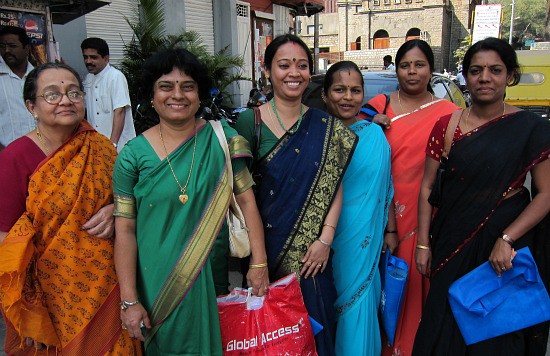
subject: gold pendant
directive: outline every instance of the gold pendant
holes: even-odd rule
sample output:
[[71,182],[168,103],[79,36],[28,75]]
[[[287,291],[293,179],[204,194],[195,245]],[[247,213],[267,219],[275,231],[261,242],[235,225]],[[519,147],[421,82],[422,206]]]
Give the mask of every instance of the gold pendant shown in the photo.
[[188,200],[188,195],[186,194],[181,194],[180,196],[179,194],[179,199],[181,203],[185,205]]

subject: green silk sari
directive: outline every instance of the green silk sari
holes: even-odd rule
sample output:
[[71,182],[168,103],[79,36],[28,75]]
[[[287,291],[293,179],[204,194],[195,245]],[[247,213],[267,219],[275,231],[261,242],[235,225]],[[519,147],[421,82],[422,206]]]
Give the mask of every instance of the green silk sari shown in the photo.
[[[121,201],[130,199],[135,201],[136,232],[138,251],[136,278],[139,297],[155,327],[145,333],[147,355],[222,355],[221,336],[216,301],[214,270],[227,261],[227,231],[223,227],[231,193],[225,168],[225,157],[211,126],[205,125],[198,129],[194,166],[187,189],[189,200],[183,206],[178,197],[181,193],[166,159],[161,162],[144,136],[139,136],[127,144],[117,160],[114,173],[114,181],[116,206],[115,215],[132,218],[133,211],[120,209]],[[194,147],[194,137],[190,136],[168,156],[178,180],[184,184],[189,173]],[[246,141],[224,123],[224,128],[233,158],[251,156]],[[251,187],[252,181],[245,167],[244,159],[238,159],[232,162],[235,173],[236,194]],[[228,267],[222,266],[222,270],[226,271]]]

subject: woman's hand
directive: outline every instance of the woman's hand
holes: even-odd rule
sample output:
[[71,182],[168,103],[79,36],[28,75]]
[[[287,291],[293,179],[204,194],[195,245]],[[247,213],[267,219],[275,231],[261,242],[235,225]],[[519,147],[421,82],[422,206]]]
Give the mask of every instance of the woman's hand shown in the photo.
[[143,342],[144,338],[141,328],[145,327],[150,330],[151,326],[150,321],[145,309],[140,302],[137,304],[132,306],[128,306],[126,310],[121,310],[122,328],[128,330],[130,337],[135,338]]
[[432,254],[430,249],[423,249],[415,248],[415,259],[416,267],[420,274],[421,274],[428,277],[431,267]]
[[252,295],[256,296],[261,297],[265,295],[268,289],[269,282],[268,271],[268,267],[262,267],[260,268],[250,268],[246,276],[248,286],[252,287]]
[[398,238],[397,233],[393,232],[385,232],[384,235],[384,243],[382,247],[382,252],[384,253],[388,248],[392,254],[397,249],[399,242]]
[[85,223],[82,227],[85,230],[90,234],[95,236],[99,238],[103,238],[108,239],[113,237],[114,233],[114,218],[113,214],[114,208],[114,204],[110,204],[100,209],[97,213],[92,216],[89,221]]
[[385,129],[389,129],[391,125],[391,121],[389,117],[387,115],[383,114],[376,114],[373,118],[372,122],[373,122],[379,125],[383,128]]
[[322,272],[325,270],[328,260],[330,252],[330,247],[324,244],[318,240],[315,240],[310,246],[301,262],[305,264],[304,265],[300,273],[306,279],[310,276],[315,277],[317,273]]
[[513,267],[512,262],[515,252],[511,246],[503,238],[498,238],[493,248],[489,257],[489,261],[496,274],[500,277],[503,272],[512,268]]
[[27,337],[25,339],[25,346],[28,347],[33,347],[37,350],[39,351],[44,349],[47,347],[44,345],[46,344],[34,342],[36,341],[31,338]]

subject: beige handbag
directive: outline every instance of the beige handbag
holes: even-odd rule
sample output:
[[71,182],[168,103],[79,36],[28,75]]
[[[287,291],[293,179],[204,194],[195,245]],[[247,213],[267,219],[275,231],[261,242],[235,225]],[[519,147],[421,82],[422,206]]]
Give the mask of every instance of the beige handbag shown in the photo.
[[224,151],[229,180],[232,191],[231,202],[226,216],[229,232],[230,256],[241,258],[249,256],[251,254],[250,243],[247,226],[241,209],[236,200],[233,190],[233,173],[227,140],[223,131],[223,127],[219,121],[213,120],[209,122],[212,126],[221,146]]

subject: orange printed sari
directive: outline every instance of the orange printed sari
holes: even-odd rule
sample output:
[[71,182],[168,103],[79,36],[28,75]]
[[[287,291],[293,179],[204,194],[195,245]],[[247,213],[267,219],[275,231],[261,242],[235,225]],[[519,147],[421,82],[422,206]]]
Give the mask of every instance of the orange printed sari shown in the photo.
[[120,293],[114,267],[112,240],[98,238],[87,233],[81,226],[103,207],[112,203],[112,172],[117,152],[107,138],[99,134],[88,123],[83,122],[71,139],[40,163],[30,178],[25,211],[12,228],[0,246],[0,299],[7,326],[5,350],[10,355],[37,355],[36,348],[24,348],[24,338],[28,337],[49,347],[44,353],[55,351],[67,355],[101,355],[105,354],[126,355],[141,354],[140,345],[121,329],[120,310]]
[[[409,275],[399,321],[397,326],[394,344],[392,348],[386,346],[383,350],[383,355],[411,355],[416,332],[420,322],[423,305],[429,290],[429,280],[421,275],[415,267],[414,256],[417,242],[418,222],[418,200],[426,156],[425,151],[429,136],[433,127],[439,118],[452,112],[457,109],[457,105],[445,100],[440,100],[411,113],[401,116],[391,123],[391,128],[385,131],[387,139],[391,147],[391,167],[394,191],[395,214],[399,243],[396,255],[406,261],[409,267]],[[369,102],[377,111],[382,112],[386,103],[385,95],[378,95]],[[397,117],[389,105],[385,114],[391,119]]]

